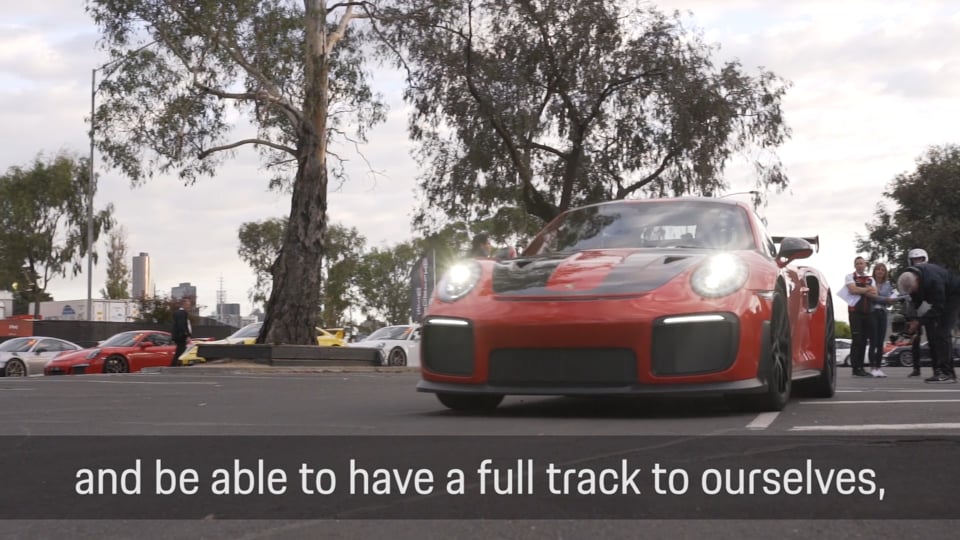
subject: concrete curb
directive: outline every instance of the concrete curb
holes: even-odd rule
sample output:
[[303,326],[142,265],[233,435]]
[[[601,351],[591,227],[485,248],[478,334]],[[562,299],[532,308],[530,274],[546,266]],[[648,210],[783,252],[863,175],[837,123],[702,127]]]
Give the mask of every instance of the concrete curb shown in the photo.
[[415,373],[420,371],[419,367],[363,366],[270,366],[251,363],[229,362],[205,365],[198,365],[182,367],[157,367],[145,368],[140,372],[147,373],[190,375],[219,375],[248,374],[267,375],[337,373]]

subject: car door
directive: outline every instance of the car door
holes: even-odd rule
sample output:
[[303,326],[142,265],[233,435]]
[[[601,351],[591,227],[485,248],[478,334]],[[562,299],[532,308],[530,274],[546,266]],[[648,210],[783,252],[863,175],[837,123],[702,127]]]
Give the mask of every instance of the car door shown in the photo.
[[169,335],[161,333],[149,332],[143,335],[128,355],[128,359],[130,363],[130,372],[140,371],[145,367],[170,366],[172,359],[175,348]]
[[28,369],[28,374],[42,374],[44,368],[47,363],[62,352],[67,349],[61,341],[49,338],[45,338],[38,341],[30,352],[25,355],[24,359]]

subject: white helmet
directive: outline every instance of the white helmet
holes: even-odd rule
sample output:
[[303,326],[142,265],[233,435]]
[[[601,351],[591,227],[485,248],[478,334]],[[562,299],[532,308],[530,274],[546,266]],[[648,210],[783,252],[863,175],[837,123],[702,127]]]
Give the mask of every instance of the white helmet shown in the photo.
[[928,262],[928,257],[927,253],[924,249],[916,248],[910,250],[908,254],[908,260],[912,262],[915,259],[923,259],[922,263],[923,262]]

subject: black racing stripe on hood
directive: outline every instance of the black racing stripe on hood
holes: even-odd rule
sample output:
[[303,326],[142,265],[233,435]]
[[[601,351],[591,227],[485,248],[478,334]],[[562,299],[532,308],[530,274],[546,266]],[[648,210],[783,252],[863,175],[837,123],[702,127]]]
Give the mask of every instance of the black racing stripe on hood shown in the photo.
[[566,296],[634,294],[648,292],[663,285],[708,255],[700,252],[678,254],[672,250],[670,253],[656,252],[642,252],[629,255],[621,262],[610,270],[603,282],[593,289],[564,291],[550,290],[546,288],[554,272],[566,259],[575,255],[562,255],[556,254],[548,258],[520,259],[497,263],[493,271],[492,286],[495,294],[506,296]]
[[496,294],[523,292],[545,288],[556,268],[569,256],[567,255],[557,254],[550,256],[516,259],[498,263],[494,266],[492,281],[493,289]]

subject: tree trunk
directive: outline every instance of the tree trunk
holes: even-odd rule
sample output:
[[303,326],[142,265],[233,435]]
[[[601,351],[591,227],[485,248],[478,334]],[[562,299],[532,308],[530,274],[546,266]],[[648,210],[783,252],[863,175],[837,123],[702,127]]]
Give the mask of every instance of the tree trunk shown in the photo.
[[258,343],[316,344],[317,311],[321,298],[321,272],[327,228],[327,195],[328,173],[326,165],[327,121],[329,98],[329,69],[326,30],[326,11],[325,2],[306,2],[305,82],[307,86],[304,99],[303,120],[298,129],[298,171],[295,179],[287,228],[280,253],[272,268],[273,288],[266,306],[265,320],[258,339]]
[[316,344],[317,309],[320,301],[321,277],[319,270],[322,261],[326,231],[326,199],[327,171],[324,165],[309,157],[298,169],[292,200],[292,206],[287,229],[282,248],[273,268],[273,285],[271,294],[266,306],[265,320],[258,342],[298,344]]

